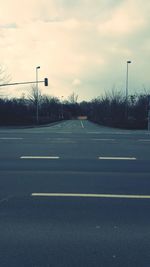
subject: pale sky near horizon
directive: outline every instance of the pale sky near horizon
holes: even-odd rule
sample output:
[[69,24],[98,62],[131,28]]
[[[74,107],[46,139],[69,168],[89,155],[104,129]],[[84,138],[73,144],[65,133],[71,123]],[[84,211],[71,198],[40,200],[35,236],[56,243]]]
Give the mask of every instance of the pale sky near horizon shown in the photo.
[[[74,91],[79,97],[79,101],[92,99],[114,88],[125,93],[126,69],[126,64],[127,60],[133,61],[129,66],[129,93],[149,91],[150,85],[150,0],[29,0],[24,1],[16,0],[0,0],[0,63],[6,67],[12,78],[10,82],[31,81],[35,80],[35,72],[36,66],[40,66],[39,72],[39,79],[49,78],[49,87],[40,86],[42,93],[44,93],[59,97],[64,96],[64,100]],[[14,96],[28,91],[29,86],[17,86],[9,88],[0,88],[0,95],[10,95]]]

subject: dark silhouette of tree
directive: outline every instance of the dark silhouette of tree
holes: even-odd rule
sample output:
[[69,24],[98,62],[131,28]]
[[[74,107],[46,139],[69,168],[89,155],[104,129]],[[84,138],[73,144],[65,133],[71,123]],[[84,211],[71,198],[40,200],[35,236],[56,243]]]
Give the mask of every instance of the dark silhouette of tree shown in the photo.
[[[133,129],[143,129],[147,128],[147,120],[149,101],[149,95],[144,94],[140,94],[130,95],[128,101],[128,118],[125,117],[125,110],[126,104],[125,97],[119,92],[114,90],[94,99],[90,101],[83,101],[80,103],[77,102],[77,98],[74,94],[67,100],[60,101],[57,97],[50,96],[41,94],[39,89],[39,119],[40,123],[49,123],[57,121],[64,119],[75,119],[81,116],[87,116],[89,120],[103,125],[122,128]],[[37,92],[34,86],[26,99],[24,95],[20,99],[14,98],[8,99],[0,98],[0,124],[3,125],[11,124],[15,125],[19,124],[23,125],[28,124],[35,124],[35,118],[36,114],[35,109],[37,102]],[[62,104],[63,106],[63,118],[62,115]]]
[[51,122],[58,120],[60,120],[61,116],[61,104],[58,98],[54,97],[50,97],[50,96],[45,95],[41,97],[41,116],[43,116],[49,120]]

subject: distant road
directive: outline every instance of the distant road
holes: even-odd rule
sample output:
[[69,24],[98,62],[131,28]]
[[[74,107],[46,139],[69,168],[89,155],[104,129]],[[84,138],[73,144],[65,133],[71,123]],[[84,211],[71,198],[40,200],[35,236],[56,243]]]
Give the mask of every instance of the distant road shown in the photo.
[[97,125],[88,121],[80,120],[71,120],[62,122],[52,126],[39,127],[19,129],[15,128],[0,128],[0,205],[1,211],[0,216],[0,266],[49,266],[98,267],[113,266],[150,267],[150,261],[150,168],[150,134],[146,131],[136,131],[116,129]]

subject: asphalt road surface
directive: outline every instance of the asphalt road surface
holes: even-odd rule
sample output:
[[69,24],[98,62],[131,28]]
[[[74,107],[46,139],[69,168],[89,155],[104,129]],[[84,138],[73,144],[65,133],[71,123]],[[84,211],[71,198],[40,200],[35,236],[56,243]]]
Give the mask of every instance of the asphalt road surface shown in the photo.
[[0,128],[0,261],[0,266],[57,267],[107,267],[111,266],[118,267],[150,267],[150,133],[146,131],[133,131],[116,129],[100,126],[87,121],[71,120],[45,127],[23,128]]

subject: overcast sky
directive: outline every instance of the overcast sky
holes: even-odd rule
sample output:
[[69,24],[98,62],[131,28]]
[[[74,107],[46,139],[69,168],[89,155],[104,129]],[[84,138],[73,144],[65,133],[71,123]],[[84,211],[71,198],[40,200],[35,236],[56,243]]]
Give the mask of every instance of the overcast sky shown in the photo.
[[[31,81],[35,80],[36,66],[40,66],[39,72],[39,80],[49,77],[49,88],[41,86],[42,92],[59,97],[64,96],[65,99],[73,92],[79,95],[79,101],[84,99],[87,100],[94,98],[113,88],[120,90],[125,93],[126,67],[127,60],[133,61],[129,66],[129,92],[148,90],[150,87],[150,0],[28,0],[24,1],[18,0],[1,0],[0,7],[0,63],[6,67],[12,78],[11,82],[27,81]],[[8,92],[13,95],[22,91],[17,87],[11,87],[11,91],[7,88],[3,89],[3,93],[7,95]],[[26,92],[29,86],[24,86],[22,92]]]

